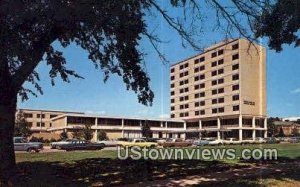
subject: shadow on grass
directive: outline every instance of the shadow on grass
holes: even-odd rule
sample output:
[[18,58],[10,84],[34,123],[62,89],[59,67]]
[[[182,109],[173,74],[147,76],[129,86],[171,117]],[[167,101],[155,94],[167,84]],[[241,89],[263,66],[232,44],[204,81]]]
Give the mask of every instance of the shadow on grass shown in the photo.
[[[229,164],[219,161],[182,160],[133,160],[129,159],[125,160],[112,159],[108,158],[98,158],[96,159],[84,159],[71,164],[56,162],[26,162],[18,163],[18,172],[14,180],[13,179],[14,186],[96,186],[106,186],[130,184],[140,182],[171,178],[179,178],[187,176],[199,175],[218,172],[220,173],[228,171],[231,169],[238,169],[244,167],[250,167],[245,165],[237,165]],[[233,181],[235,182],[229,180],[224,183],[212,182],[201,182],[201,186],[227,185],[230,186],[256,186],[255,182],[250,184],[248,180]],[[288,162],[293,160],[286,158],[281,158],[276,161],[269,161],[269,163]],[[289,177],[287,173],[286,175],[273,176],[280,180]],[[290,175],[295,180],[300,180],[298,175]],[[263,176],[256,176],[250,180],[257,180]]]
[[[19,171],[14,181],[15,186],[75,186],[91,186],[89,185],[107,186],[123,184],[129,184],[144,181],[149,181],[174,177],[180,177],[192,175],[200,175],[209,172],[223,171],[228,170],[233,167],[220,161],[210,161],[188,160],[132,160],[130,159],[124,160],[100,158],[98,159],[86,159],[78,161],[72,164],[68,164],[56,162],[26,162],[18,163],[18,167]],[[240,167],[237,164],[235,167]]]

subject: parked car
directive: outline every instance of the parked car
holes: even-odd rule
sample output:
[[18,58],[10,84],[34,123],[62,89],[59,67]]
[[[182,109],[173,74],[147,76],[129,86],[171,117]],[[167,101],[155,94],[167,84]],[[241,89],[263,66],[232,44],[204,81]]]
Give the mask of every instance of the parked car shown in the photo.
[[267,137],[269,138],[265,138],[266,142],[266,143],[271,144],[281,143],[279,142],[281,141],[277,138],[273,137]]
[[229,138],[223,141],[224,144],[235,145],[240,144],[243,142],[241,141],[240,141],[235,138]]
[[223,145],[224,144],[224,140],[220,139],[219,140],[217,139],[208,139],[208,143],[209,141],[208,145]]
[[148,142],[143,139],[133,139],[133,140],[128,142],[122,141],[124,142],[119,142],[118,145],[122,147],[156,147],[158,144],[154,142]]
[[69,144],[73,141],[75,140],[73,139],[67,139],[65,140],[64,140],[56,142],[51,142],[50,145],[51,149],[60,149],[61,144],[62,145]]
[[101,141],[96,142],[100,144],[101,144],[101,143],[105,145],[105,147],[116,147],[118,145],[118,141],[114,140],[103,140]]
[[255,143],[259,144],[262,143],[266,143],[267,142],[264,138],[260,137],[259,137],[255,138],[254,144]]
[[242,140],[242,144],[254,144],[255,143],[255,139],[254,141],[251,137],[251,139],[244,139]]
[[159,142],[158,144],[163,147],[187,147],[192,145],[192,142],[183,140],[183,139],[178,138],[176,139],[168,139],[164,142]]
[[299,143],[300,141],[300,137],[291,137],[291,139],[290,137],[288,141],[291,143]]
[[77,150],[100,150],[104,148],[106,146],[102,143],[92,143],[88,141],[84,140],[73,140],[68,144],[64,144],[60,145],[60,149],[68,151]]
[[14,144],[14,150],[17,151],[21,151],[34,152],[38,152],[43,149],[43,144],[40,142],[28,142],[28,140],[26,138],[22,137],[15,137],[13,138]]
[[198,146],[204,146],[209,144],[209,141],[206,139],[198,139],[200,140],[195,140],[193,143],[193,145]]

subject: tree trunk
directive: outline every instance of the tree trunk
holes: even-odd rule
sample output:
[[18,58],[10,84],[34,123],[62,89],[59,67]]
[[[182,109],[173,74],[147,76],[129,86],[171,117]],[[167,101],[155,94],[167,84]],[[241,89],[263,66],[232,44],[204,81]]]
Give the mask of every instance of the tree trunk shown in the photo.
[[3,66],[3,62],[0,61],[0,76],[0,186],[7,186],[10,178],[13,176],[13,172],[15,168],[15,159],[13,139],[14,128],[17,97],[17,93],[13,88],[10,75],[7,70],[7,66]]
[[11,176],[15,166],[15,158],[13,140],[14,125],[15,117],[16,105],[14,104],[10,106],[0,104],[0,180],[1,180],[0,184],[2,183],[6,184]]

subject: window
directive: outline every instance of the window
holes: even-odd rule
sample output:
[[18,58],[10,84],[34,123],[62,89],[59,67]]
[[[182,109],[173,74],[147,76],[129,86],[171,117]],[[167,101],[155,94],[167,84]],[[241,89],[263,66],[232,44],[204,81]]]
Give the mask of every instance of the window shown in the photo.
[[200,110],[200,115],[205,115],[205,110]]
[[218,109],[219,114],[220,113],[223,113],[224,111],[224,107],[222,107]]
[[190,65],[187,63],[183,66],[186,68]]
[[180,65],[179,70],[180,68],[180,70],[184,68],[184,65]]
[[218,56],[223,54],[224,52],[223,48],[222,50],[219,50],[218,52]]
[[186,112],[184,113],[185,117],[189,116],[189,114],[190,113]]
[[233,111],[239,111],[239,105],[235,105],[234,107],[233,105]]
[[171,99],[171,103],[174,103],[175,100],[173,99]]
[[200,102],[196,102],[194,105],[195,107],[199,107],[200,106]]
[[218,65],[220,65],[224,64],[224,59],[220,59],[219,61],[218,59]]
[[195,111],[195,114],[196,116],[200,114],[200,112],[199,111]]
[[171,68],[171,73],[174,73],[175,69],[173,68]]
[[175,109],[175,107],[173,105],[171,108],[171,111],[174,111]]
[[233,91],[238,90],[239,90],[239,85],[233,85],[232,88]]
[[170,94],[172,97],[174,95],[174,91],[171,91]]
[[31,113],[24,113],[24,117],[27,118],[32,118],[33,116],[33,114]]
[[239,69],[239,64],[235,64],[232,66],[232,70],[235,70]]
[[199,98],[200,97],[200,93],[198,93],[194,95],[195,98]]
[[180,73],[180,77],[183,77],[188,75],[188,71],[187,71]]
[[189,98],[189,96],[185,96],[184,99],[184,100],[188,100]]
[[194,77],[195,82],[196,81],[200,80],[205,79],[205,74],[204,74]]
[[50,118],[53,118],[59,116],[57,115],[50,115]]
[[204,106],[205,105],[205,101],[201,101],[200,104],[200,106]]
[[42,114],[37,114],[37,118],[45,118],[45,114],[40,115]]
[[212,95],[218,94],[217,93],[217,89],[213,90],[212,91]]
[[202,57],[198,60],[201,62],[205,61],[205,57]]
[[189,80],[188,82],[188,79],[180,81],[180,85],[188,84]]
[[211,84],[213,85],[211,86],[217,85],[217,80],[213,80]]
[[232,98],[233,101],[239,100],[239,95],[233,95]]
[[220,78],[222,79],[218,79],[218,84],[220,84],[224,83],[224,78]]
[[211,67],[213,67],[217,66],[217,61],[215,61],[211,63]]
[[195,74],[196,73],[199,72],[200,68],[198,67],[194,69]]
[[49,126],[52,127],[52,123],[50,123]]
[[203,65],[204,66],[200,66],[200,71],[201,71],[205,70],[205,66]]
[[205,97],[205,92],[201,92],[200,95],[200,97]]
[[171,118],[175,118],[175,114],[171,114],[170,118],[171,116]]
[[217,113],[218,109],[217,108],[213,108],[215,109],[212,109],[212,113],[214,114]]
[[171,78],[169,79],[174,80],[175,76],[171,76]]
[[224,88],[220,88],[219,90],[218,88],[218,93],[224,93]]
[[239,54],[236,54],[232,56],[232,60],[240,59],[239,58]]
[[239,75],[237,74],[233,75],[232,76],[232,80],[238,80],[239,79]]
[[212,71],[211,74],[211,76],[216,76],[217,75],[217,71]]
[[211,55],[211,58],[213,58],[217,56],[217,52],[213,52]]
[[200,86],[200,88],[205,88],[205,83],[201,83]]
[[184,93],[189,91],[189,88],[188,87],[180,89],[180,93]]
[[232,46],[232,50],[235,50],[239,48],[239,44],[237,43],[233,45]]
[[217,99],[212,99],[212,104],[217,104]]
[[219,69],[218,72],[218,74],[223,74],[224,73],[224,69]]
[[184,113],[180,113],[180,117],[184,117]]
[[175,84],[173,82],[170,87],[173,88],[174,88]]
[[37,123],[37,127],[45,127],[45,123],[41,122],[43,123],[39,122]]
[[198,64],[199,63],[199,59],[195,59],[194,62],[194,64]]
[[198,90],[200,87],[200,85],[195,85],[194,88],[196,90]]
[[224,103],[224,98],[219,98],[218,101],[218,103]]

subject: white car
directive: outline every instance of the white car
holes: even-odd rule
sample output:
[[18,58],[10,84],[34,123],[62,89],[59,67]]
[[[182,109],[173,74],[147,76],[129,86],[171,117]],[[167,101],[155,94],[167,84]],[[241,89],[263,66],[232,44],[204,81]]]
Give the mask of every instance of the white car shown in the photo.
[[97,143],[102,144],[106,145],[104,146],[107,147],[116,147],[117,146],[119,142],[115,140],[103,140],[101,141],[97,141]]
[[215,139],[207,139],[208,141],[208,145],[223,145],[224,143],[224,141],[220,139],[221,140]]
[[71,144],[71,141],[72,143],[73,139],[67,139],[65,140],[64,140],[56,142],[51,142],[50,145],[51,149],[60,149],[61,144],[62,145]]
[[244,139],[246,140],[242,140],[242,144],[252,144],[256,142],[252,139]]
[[228,144],[232,145],[241,144],[242,142],[238,140],[237,140],[234,138],[230,138],[226,140],[224,140],[224,144]]
[[257,137],[254,142],[255,143],[259,143],[257,144],[262,143],[266,143],[267,142],[264,138],[260,137]]

